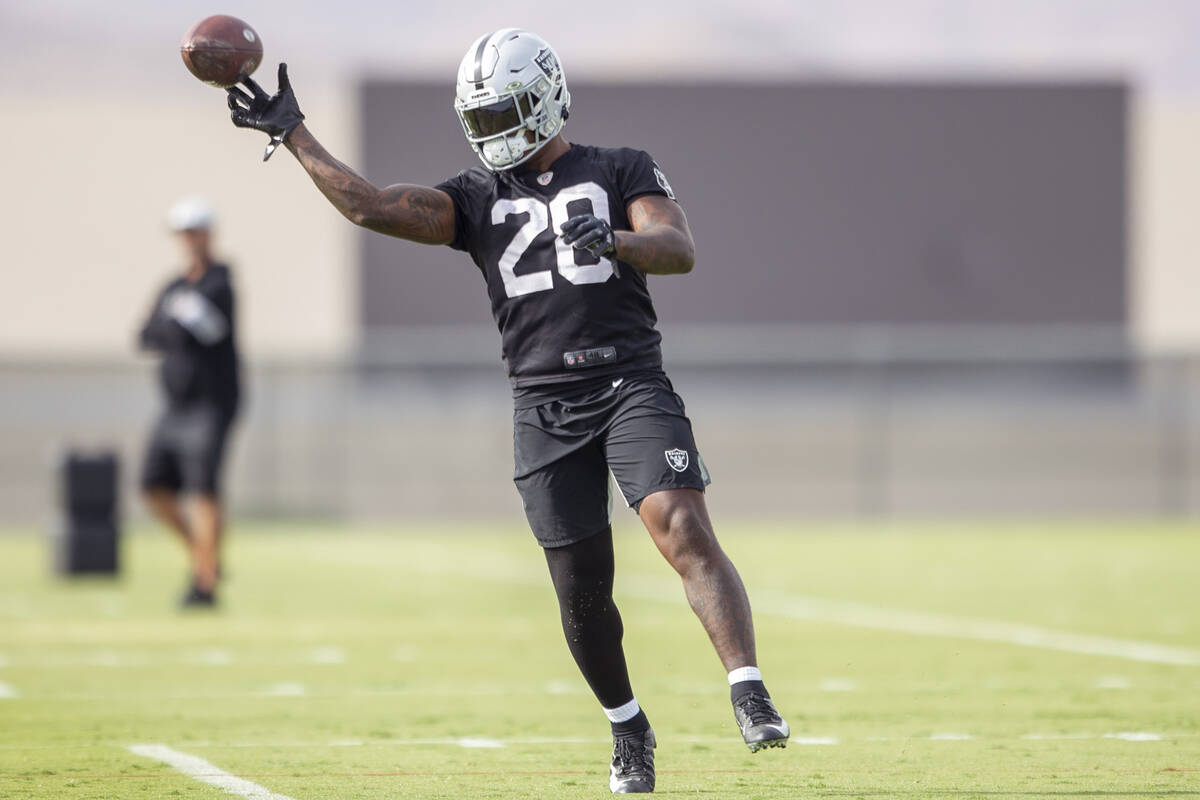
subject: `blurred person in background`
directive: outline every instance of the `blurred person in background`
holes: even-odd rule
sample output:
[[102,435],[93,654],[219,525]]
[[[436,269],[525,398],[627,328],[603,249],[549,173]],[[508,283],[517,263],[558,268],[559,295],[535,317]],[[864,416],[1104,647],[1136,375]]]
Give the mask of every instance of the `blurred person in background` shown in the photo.
[[191,578],[180,603],[184,607],[212,607],[221,570],[220,552],[224,525],[220,486],[223,458],[229,432],[238,410],[241,389],[234,317],[235,302],[229,267],[212,259],[213,212],[205,199],[186,196],[169,209],[167,224],[181,245],[185,264],[183,273],[171,279],[160,292],[139,335],[140,347],[160,355],[159,380],[166,406],[152,429],[142,470],[141,487],[146,504],[153,514],[177,534],[189,555]]

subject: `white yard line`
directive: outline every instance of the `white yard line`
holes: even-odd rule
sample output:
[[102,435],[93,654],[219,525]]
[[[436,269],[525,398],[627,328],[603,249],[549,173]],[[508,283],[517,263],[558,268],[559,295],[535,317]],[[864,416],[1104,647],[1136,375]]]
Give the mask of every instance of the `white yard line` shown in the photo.
[[1159,734],[1150,732],[1117,732],[1115,733],[1104,734],[1104,738],[1111,739],[1115,739],[1132,742],[1141,742],[1162,741],[1163,737]]
[[[311,748],[334,747],[343,748],[366,747],[406,747],[451,746],[470,749],[474,748],[495,749],[517,746],[574,745],[611,744],[611,737],[535,737],[493,738],[477,737],[450,737],[370,740],[344,739],[325,742],[264,742],[260,743],[198,742],[191,743],[190,747],[203,748],[211,747],[252,749],[263,748]],[[695,735],[671,736],[671,742],[694,744],[717,744],[731,741],[730,736]],[[789,741],[792,745],[817,746],[835,745],[840,742],[839,738],[824,736],[793,736]]]
[[[281,651],[268,651],[258,648],[239,651],[223,647],[173,649],[152,651],[141,648],[90,650],[69,650],[58,653],[21,654],[14,659],[6,655],[0,655],[0,667],[14,667],[44,669],[74,669],[80,667],[102,667],[116,669],[167,667],[183,665],[224,667],[236,664],[287,666],[308,664],[339,665],[347,662],[348,656],[343,648],[335,646],[320,646],[311,648],[286,648]],[[406,660],[415,660],[415,655]]]
[[132,659],[128,656],[124,656],[114,651],[105,650],[94,653],[86,663],[95,666],[113,668],[126,666],[130,666],[135,662],[136,658]]
[[403,645],[394,649],[392,656],[394,660],[402,662],[415,662],[418,658],[418,652],[414,647]]
[[[325,741],[193,742],[190,746],[196,748],[227,748],[248,749],[271,748],[297,748],[418,747],[500,748],[526,746],[591,745],[611,743],[611,737],[588,736],[584,737],[515,737],[511,738],[453,737],[366,740],[352,739]],[[1145,743],[1197,738],[1195,733],[1168,734],[1144,731],[1122,731],[1102,733],[1061,733],[1057,734],[1031,733],[1019,736],[979,737],[963,732],[937,732],[928,735],[912,736],[849,738],[813,735],[792,735],[788,745],[805,746],[834,746],[844,743],[867,742],[966,742],[978,739],[985,742],[1083,740],[1117,740],[1134,743]],[[727,735],[682,735],[665,737],[675,744],[728,744],[732,739]]]
[[311,663],[324,665],[341,664],[345,663],[347,658],[345,652],[341,648],[333,646],[324,646],[313,649],[308,656]]
[[499,740],[477,737],[466,737],[455,740],[454,744],[462,748],[473,749],[495,749],[504,748],[505,744]]
[[1086,740],[1100,738],[1097,734],[1082,734],[1078,733],[1058,734],[1051,734],[1031,733],[1020,736],[1020,739],[1026,741],[1046,741],[1069,740]]
[[582,680],[578,681],[560,680],[552,680],[545,685],[544,690],[547,694],[556,695],[587,695],[589,692]]
[[[1105,656],[1143,662],[1187,666],[1200,666],[1200,650],[1144,641],[1120,639],[1046,628],[1026,624],[955,617],[947,615],[910,611],[816,597],[756,591],[751,599],[756,612],[794,619],[920,635],[967,639],[1088,655]],[[684,601],[682,590],[669,591],[657,581],[630,578],[622,581],[626,591],[642,598],[680,603]]]
[[199,663],[215,666],[227,666],[233,664],[235,659],[232,653],[228,650],[221,648],[210,648],[199,654],[198,659]]
[[[364,740],[352,739],[299,741],[269,740],[251,742],[197,741],[188,743],[189,749],[307,749],[375,747],[421,747],[500,748],[526,746],[595,745],[612,743],[610,737],[593,736],[567,737],[515,737],[511,738],[457,737]],[[1188,732],[1161,733],[1146,731],[1117,731],[1101,733],[1028,733],[1020,736],[978,737],[963,733],[935,733],[931,735],[907,736],[838,737],[830,736],[791,736],[788,745],[809,746],[833,746],[846,743],[982,741],[987,743],[1006,742],[1030,742],[1072,740],[1114,740],[1137,744],[1171,741],[1190,742],[1200,737],[1200,733]],[[169,763],[155,754],[160,747],[165,752],[176,752],[162,745],[139,745],[132,747],[101,742],[82,744],[0,744],[0,751],[48,750],[57,748],[80,749],[117,746]],[[670,742],[686,744],[726,744],[737,741],[736,734],[731,735],[692,735],[670,736]],[[202,774],[221,773],[219,769],[210,766]],[[179,754],[200,763],[199,758]]]
[[1130,689],[1132,685],[1131,681],[1126,677],[1118,675],[1107,675],[1099,677],[1094,684],[1095,688],[1099,689],[1114,690],[1123,690]]
[[196,780],[221,789],[229,793],[254,800],[293,800],[293,798],[272,792],[264,787],[226,772],[199,757],[180,752],[161,744],[129,745],[128,750],[137,755],[157,760]]
[[[1186,666],[1200,666],[1200,649],[1065,631],[1021,623],[967,618],[765,590],[751,592],[755,612],[794,619],[925,636],[955,638],[1152,663]],[[471,578],[524,585],[548,586],[545,576],[530,570],[528,562],[499,553],[479,553],[487,562],[458,561],[444,565],[415,560],[410,566],[423,571],[440,570],[464,579]],[[679,584],[644,575],[627,574],[618,577],[619,593],[657,601],[684,604],[686,600]],[[345,559],[351,563],[366,563],[356,559]]]

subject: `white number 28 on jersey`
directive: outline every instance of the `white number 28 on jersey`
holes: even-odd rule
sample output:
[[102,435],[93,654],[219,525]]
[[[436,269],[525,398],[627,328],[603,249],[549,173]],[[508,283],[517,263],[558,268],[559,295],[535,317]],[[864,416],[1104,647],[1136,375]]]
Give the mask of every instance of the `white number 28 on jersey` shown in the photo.
[[581,266],[575,263],[575,250],[561,239],[561,224],[569,218],[567,208],[568,204],[577,200],[589,200],[594,216],[609,221],[608,195],[598,184],[589,181],[562,189],[548,204],[536,198],[499,199],[492,208],[491,220],[494,225],[503,225],[509,216],[528,213],[529,219],[518,230],[500,258],[498,266],[507,296],[511,298],[554,288],[551,268],[519,275],[515,275],[515,266],[537,236],[549,227],[555,235],[554,241],[558,272],[571,283],[578,285],[604,282],[614,275],[615,265],[611,258],[603,256],[597,264]]

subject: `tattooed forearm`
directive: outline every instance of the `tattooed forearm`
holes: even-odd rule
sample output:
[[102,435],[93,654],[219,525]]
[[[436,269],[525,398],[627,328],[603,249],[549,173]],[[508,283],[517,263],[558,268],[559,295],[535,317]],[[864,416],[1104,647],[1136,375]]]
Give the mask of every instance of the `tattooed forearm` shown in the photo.
[[359,224],[378,232],[428,244],[446,244],[453,240],[455,219],[453,203],[448,195],[439,190],[422,186],[398,184],[386,188],[379,192],[372,214]]
[[454,212],[452,200],[443,192],[428,187],[400,184],[379,189],[327,152],[302,123],[288,136],[286,144],[324,196],[345,216],[354,223],[378,232],[427,244],[446,244],[454,238]]
[[694,263],[694,244],[683,212],[675,202],[659,195],[648,195],[635,200],[627,209],[633,231],[617,231],[616,236],[617,258],[647,273],[660,274],[674,274],[690,272]]

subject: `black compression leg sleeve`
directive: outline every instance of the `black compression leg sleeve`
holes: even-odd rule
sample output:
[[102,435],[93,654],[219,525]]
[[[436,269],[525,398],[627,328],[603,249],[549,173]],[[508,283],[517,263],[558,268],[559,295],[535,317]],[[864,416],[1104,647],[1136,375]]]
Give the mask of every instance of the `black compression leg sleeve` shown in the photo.
[[604,708],[616,708],[632,700],[633,696],[622,646],[623,626],[612,596],[614,559],[611,528],[607,528],[602,532],[570,545],[544,549],[547,562],[559,603],[562,624],[569,649],[585,679]]

